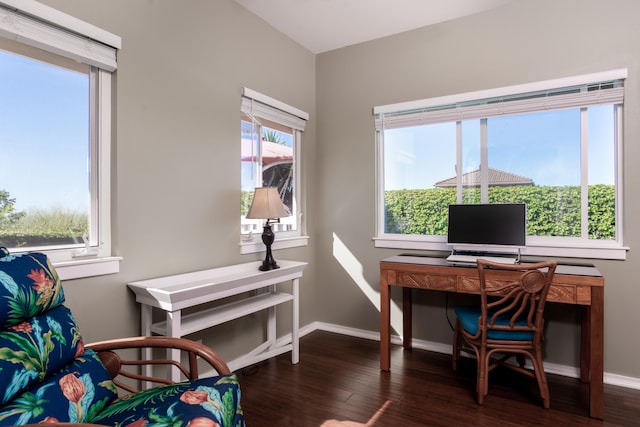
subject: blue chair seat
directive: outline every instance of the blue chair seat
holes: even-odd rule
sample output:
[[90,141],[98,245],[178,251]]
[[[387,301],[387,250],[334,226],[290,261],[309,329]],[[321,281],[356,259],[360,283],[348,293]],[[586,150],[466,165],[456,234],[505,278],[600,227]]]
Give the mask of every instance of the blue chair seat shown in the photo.
[[[476,306],[460,306],[455,308],[455,313],[465,331],[474,336],[478,331],[478,320],[481,314],[481,308]],[[487,334],[487,339],[498,340],[506,340],[529,341],[533,339],[533,333],[524,331],[503,331],[489,330]],[[511,317],[508,313],[497,317],[495,324],[500,325],[508,326]],[[526,319],[520,319],[514,324],[518,326],[527,326]]]

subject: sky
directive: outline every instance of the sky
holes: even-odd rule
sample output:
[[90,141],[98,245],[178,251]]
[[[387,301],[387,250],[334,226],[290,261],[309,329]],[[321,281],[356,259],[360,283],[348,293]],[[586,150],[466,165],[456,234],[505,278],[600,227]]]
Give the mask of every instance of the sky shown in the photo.
[[[576,109],[500,117],[488,120],[488,167],[532,179],[535,185],[580,185],[580,112]],[[385,176],[385,190],[433,188],[436,182],[456,176],[456,123],[444,123],[416,127],[385,130],[384,140]],[[588,178],[590,184],[614,184],[614,159],[613,106],[590,107],[588,122],[589,128]],[[480,168],[480,120],[469,120],[462,123],[462,174],[474,171]]]
[[[33,60],[0,50],[0,190],[7,190],[16,201],[16,210],[56,207],[86,212],[89,204],[88,179],[88,156],[89,78],[87,74]],[[580,185],[580,131],[578,110],[563,110],[544,113],[501,117],[489,120],[488,131],[489,138],[488,161],[489,167],[531,178],[536,185]],[[385,189],[433,188],[435,182],[456,176],[455,125],[448,123],[385,131]],[[614,184],[614,160],[612,107],[591,107],[589,118],[589,183]],[[478,169],[480,165],[479,120],[463,122],[463,173]],[[242,185],[250,190],[255,186],[249,162],[244,162]],[[575,125],[567,127],[558,125],[568,120]]]
[[17,210],[24,210],[36,207],[44,208],[57,207],[83,212],[88,210],[89,197],[88,188],[88,165],[89,107],[88,92],[89,78],[87,74],[57,67],[0,50],[0,189],[8,191],[15,200]]

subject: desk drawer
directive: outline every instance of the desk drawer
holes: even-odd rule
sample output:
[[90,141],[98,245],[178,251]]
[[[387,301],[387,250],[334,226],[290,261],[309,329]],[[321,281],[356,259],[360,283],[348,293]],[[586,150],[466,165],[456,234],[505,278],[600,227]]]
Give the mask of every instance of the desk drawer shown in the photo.
[[449,275],[445,276],[429,274],[425,274],[406,272],[398,272],[397,279],[399,285],[403,286],[426,289],[449,291],[455,291],[455,277]]
[[[458,278],[458,282],[457,291],[463,293],[480,294],[480,282],[479,278],[475,277],[470,277],[462,276]],[[513,282],[511,281],[504,281],[489,279],[487,282],[487,288],[490,292],[494,292],[499,293],[499,290]]]
[[567,286],[554,286],[553,283],[549,290],[547,298],[548,301],[565,303],[576,304],[577,302],[577,291],[576,286],[571,285]]
[[[575,285],[551,285],[547,299],[549,301],[576,304],[577,302],[577,290]],[[457,292],[465,293],[480,294],[480,282],[478,278],[470,277],[459,277]],[[493,279],[489,279],[487,282],[487,288],[490,292],[494,292],[499,294],[501,289],[513,282],[511,281],[502,281]]]

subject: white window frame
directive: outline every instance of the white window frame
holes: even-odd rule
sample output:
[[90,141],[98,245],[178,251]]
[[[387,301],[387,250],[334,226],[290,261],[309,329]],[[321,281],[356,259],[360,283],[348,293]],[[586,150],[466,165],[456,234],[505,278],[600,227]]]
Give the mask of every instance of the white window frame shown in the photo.
[[92,74],[90,91],[96,97],[91,108],[97,111],[91,114],[91,167],[92,173],[91,192],[92,216],[90,220],[92,227],[97,224],[97,229],[92,229],[92,235],[88,247],[58,249],[45,247],[42,251],[49,256],[62,280],[117,273],[119,269],[119,261],[123,258],[112,255],[111,238],[111,137],[112,87],[111,82],[112,74],[117,68],[116,53],[121,47],[121,38],[106,31],[33,0],[0,0],[0,36],[90,65]]
[[[304,246],[308,245],[309,236],[306,235],[305,221],[303,221],[302,184],[300,169],[301,140],[305,125],[309,118],[308,113],[278,100],[246,87],[242,91],[242,103],[241,110],[247,110],[254,108],[260,110],[264,118],[293,129],[295,173],[294,180],[295,184],[294,191],[294,203],[297,207],[297,230],[291,231],[275,231],[276,238],[272,246],[272,250]],[[240,234],[240,254],[247,254],[265,251],[265,246],[261,239],[261,233],[249,234]]]
[[[398,127],[414,125],[421,123],[432,123],[485,117],[487,112],[467,111],[461,114],[454,108],[440,108],[444,106],[454,106],[480,100],[529,94],[602,82],[622,80],[628,76],[627,68],[603,72],[493,89],[374,107],[373,112],[376,117],[376,158],[377,162],[376,197],[376,237],[373,238],[375,247],[421,250],[450,251],[451,247],[446,244],[446,236],[429,236],[390,234],[384,232],[384,142],[382,136],[384,128],[385,115],[397,121]],[[527,236],[527,246],[520,252],[524,255],[624,260],[629,248],[623,245],[623,170],[622,105],[617,104],[615,112],[616,127],[617,131],[615,152],[616,170],[616,222],[617,232],[616,239],[611,241]],[[527,109],[529,105],[524,105],[525,110],[517,112],[536,111]],[[552,104],[548,109],[555,109]],[[421,117],[421,112],[428,112]],[[583,155],[582,162],[586,161]]]

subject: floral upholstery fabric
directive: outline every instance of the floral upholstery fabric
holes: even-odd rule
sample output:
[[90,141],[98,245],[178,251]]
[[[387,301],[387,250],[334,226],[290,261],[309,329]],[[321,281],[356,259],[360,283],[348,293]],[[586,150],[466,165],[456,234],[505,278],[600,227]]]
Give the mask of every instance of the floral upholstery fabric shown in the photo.
[[196,426],[200,427],[215,426],[241,427],[245,425],[240,403],[240,391],[235,374],[225,375],[153,388],[127,396],[113,403],[99,414],[92,422],[98,424],[116,426]]
[[116,388],[106,370],[93,351],[85,350],[78,327],[70,311],[63,303],[65,298],[58,276],[46,255],[39,253],[12,255],[1,247],[0,255],[0,352],[0,425],[17,425],[47,421],[74,422],[87,422],[102,408],[117,398]]
[[218,426],[241,427],[245,425],[240,403],[240,390],[235,374],[225,375],[153,388],[118,399],[115,385],[95,352],[84,347],[78,327],[70,311],[63,303],[65,298],[58,276],[46,255],[39,253],[13,255],[0,246],[0,426],[56,422],[78,422],[117,426]]
[[6,426],[54,422],[88,422],[108,404],[118,396],[112,381],[96,354],[91,349],[86,352],[55,374],[45,379],[37,386],[24,393],[7,404],[0,409],[0,426]]
[[58,306],[50,311],[39,315],[12,326],[0,332],[0,384],[7,384],[0,392],[0,403],[6,403],[15,396],[57,372],[73,361],[79,355],[83,353],[83,348],[79,333],[70,311],[66,306]]
[[34,316],[45,312],[64,303],[64,294],[58,276],[46,255],[39,253],[12,255],[7,252],[5,248],[0,248],[0,328],[5,329],[10,326],[20,323]]

